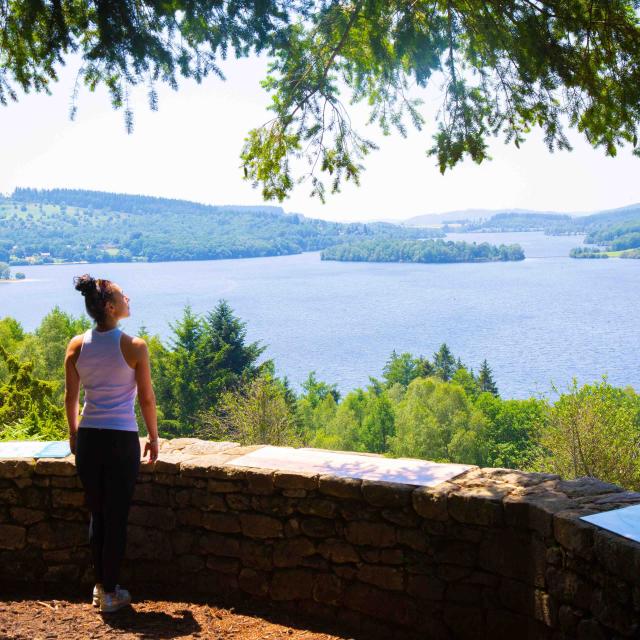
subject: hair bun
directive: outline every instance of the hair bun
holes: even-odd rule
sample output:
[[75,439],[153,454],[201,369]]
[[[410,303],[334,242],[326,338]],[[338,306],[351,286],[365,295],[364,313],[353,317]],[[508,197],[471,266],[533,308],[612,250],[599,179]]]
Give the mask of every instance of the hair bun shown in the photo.
[[74,283],[75,289],[81,292],[83,296],[85,296],[93,291],[97,290],[97,283],[95,279],[88,274],[83,275],[74,277],[73,281]]

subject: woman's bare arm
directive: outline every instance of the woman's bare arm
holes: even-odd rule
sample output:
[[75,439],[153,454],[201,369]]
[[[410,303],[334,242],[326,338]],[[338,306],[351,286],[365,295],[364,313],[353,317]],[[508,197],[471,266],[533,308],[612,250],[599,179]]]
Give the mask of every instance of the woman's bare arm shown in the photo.
[[65,393],[64,398],[66,418],[68,422],[70,446],[71,450],[75,455],[75,448],[78,425],[80,385],[80,379],[75,364],[81,349],[83,336],[79,335],[74,337],[69,343],[65,356],[64,366],[65,370]]
[[138,399],[149,437],[149,440],[145,446],[143,457],[149,452],[151,462],[156,461],[158,454],[158,433],[157,424],[156,401],[155,395],[152,384],[149,355],[147,344],[142,338],[134,338],[133,342],[136,352],[136,359],[135,376],[137,384]]

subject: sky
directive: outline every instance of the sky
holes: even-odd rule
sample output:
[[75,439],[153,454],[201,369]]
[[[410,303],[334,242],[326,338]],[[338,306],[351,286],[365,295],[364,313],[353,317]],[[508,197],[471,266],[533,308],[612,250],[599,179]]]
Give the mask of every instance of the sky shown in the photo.
[[[0,193],[9,194],[16,187],[88,189],[186,199],[209,204],[262,205],[261,193],[242,177],[239,157],[245,133],[269,120],[269,95],[258,85],[266,70],[265,59],[229,60],[222,65],[227,81],[212,76],[199,85],[192,81],[181,81],[178,93],[160,86],[158,112],[150,111],[143,89],[133,95],[134,133],[126,134],[122,112],[113,110],[104,88],[92,93],[82,85],[79,91],[77,119],[69,120],[69,107],[78,64],[74,59],[61,69],[59,83],[52,85],[52,95],[36,94],[20,95],[19,102],[0,108]],[[310,198],[310,184],[299,185],[281,205],[286,211],[339,221],[384,219],[401,220],[417,215],[457,210],[517,208],[569,212],[588,212],[640,203],[640,158],[633,156],[629,147],[622,149],[616,158],[607,158],[601,149],[593,150],[578,132],[568,133],[574,151],[549,153],[537,129],[519,150],[497,139],[490,142],[491,161],[478,165],[468,160],[441,176],[433,158],[426,156],[435,128],[433,118],[440,100],[439,88],[435,85],[423,95],[430,123],[420,132],[410,129],[406,140],[396,134],[385,138],[374,126],[365,126],[365,111],[359,107],[352,111],[359,130],[381,146],[366,159],[360,187],[346,183],[341,193],[328,196],[326,204]]]

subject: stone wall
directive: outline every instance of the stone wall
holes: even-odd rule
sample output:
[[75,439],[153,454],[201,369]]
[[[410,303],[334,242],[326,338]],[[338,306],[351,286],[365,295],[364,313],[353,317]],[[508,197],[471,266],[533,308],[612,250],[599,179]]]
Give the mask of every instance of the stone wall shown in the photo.
[[[183,439],[163,443],[161,458],[153,465],[143,465],[130,515],[128,551],[121,581],[133,590],[161,584],[181,598],[238,593],[277,602],[350,627],[362,638],[380,631],[384,637],[437,639],[528,638],[583,640],[640,637],[640,545],[582,522],[579,516],[640,501],[640,496],[595,480],[562,481],[556,476],[499,469],[473,469],[449,482],[431,488],[233,466],[233,458],[247,449],[219,450],[218,445]],[[4,587],[27,581],[91,583],[83,495],[72,459],[42,459],[0,460],[0,580]]]

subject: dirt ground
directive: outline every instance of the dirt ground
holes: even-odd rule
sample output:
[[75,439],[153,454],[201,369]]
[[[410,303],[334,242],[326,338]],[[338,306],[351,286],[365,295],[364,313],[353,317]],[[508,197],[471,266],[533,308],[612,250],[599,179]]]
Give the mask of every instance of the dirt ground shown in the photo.
[[73,597],[59,600],[45,599],[12,598],[4,594],[0,602],[0,640],[51,640],[61,638],[68,640],[85,640],[97,638],[115,638],[123,640],[155,640],[196,638],[211,640],[345,640],[348,635],[331,635],[325,632],[308,629],[303,616],[271,612],[268,608],[262,609],[242,607],[242,612],[233,608],[201,603],[197,604],[156,600],[136,602],[131,606],[111,614],[98,614],[89,601]]

